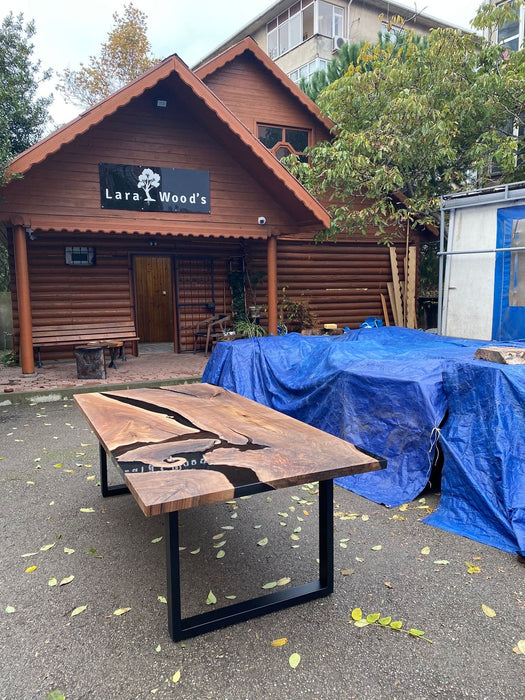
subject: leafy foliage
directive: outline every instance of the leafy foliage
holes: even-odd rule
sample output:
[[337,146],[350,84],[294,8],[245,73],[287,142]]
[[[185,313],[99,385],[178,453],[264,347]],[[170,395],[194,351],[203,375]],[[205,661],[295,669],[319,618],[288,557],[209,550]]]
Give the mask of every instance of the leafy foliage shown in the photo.
[[57,88],[63,95],[66,102],[88,108],[134,79],[156,64],[157,60],[151,53],[151,46],[147,36],[147,15],[129,3],[125,8],[121,17],[116,11],[113,15],[114,26],[108,34],[108,40],[102,44],[99,56],[91,56],[87,65],[81,63],[78,71],[66,69],[61,77],[61,81]]
[[[319,97],[320,106],[336,124],[332,143],[321,143],[309,150],[310,163],[301,163],[292,157],[286,160],[290,168],[316,196],[331,200],[332,234],[342,230],[364,233],[374,227],[382,243],[392,240],[393,228],[409,222],[423,225],[434,222],[440,195],[459,189],[525,178],[524,160],[520,157],[524,144],[522,134],[525,130],[525,51],[510,52],[476,35],[467,35],[451,29],[436,29],[431,32],[427,45],[419,46],[411,32],[405,30],[402,52],[396,44],[363,45],[355,65],[350,64],[345,74],[326,88]],[[490,26],[494,16],[484,6],[478,17],[478,25]],[[519,1],[509,11],[524,3]]]
[[[345,75],[350,66],[357,66],[360,62],[361,52],[365,46],[365,41],[353,43],[346,43],[339,49],[336,57],[330,62],[325,70],[316,71],[309,80],[302,78],[299,83],[299,87],[316,103],[321,92],[331,84]],[[399,54],[400,58],[404,57],[407,46],[406,35],[402,33],[395,35],[383,34],[379,33],[377,45],[382,48],[389,47]],[[426,36],[415,35],[410,39],[420,48],[425,48],[429,42]],[[363,65],[363,70],[372,69],[371,65]],[[401,18],[395,18],[401,21]]]
[[[22,13],[15,17],[11,11],[3,20],[0,26],[0,188],[7,183],[5,169],[8,162],[19,153],[27,149],[42,137],[49,118],[48,109],[53,99],[52,97],[37,97],[36,93],[40,84],[50,79],[51,70],[41,70],[41,61],[34,61],[32,56],[34,47],[31,40],[35,33],[35,26],[33,21],[24,24],[24,17]],[[7,250],[4,243],[0,241],[0,291],[9,290],[9,270]]]
[[34,45],[30,42],[36,31],[33,21],[24,24],[24,17],[22,13],[15,17],[11,11],[4,19],[0,27],[0,161],[2,175],[0,184],[4,184],[3,174],[6,163],[19,153],[25,150],[41,138],[49,118],[48,109],[53,97],[36,97],[39,84],[50,79],[51,70],[42,71],[40,61],[32,61]]

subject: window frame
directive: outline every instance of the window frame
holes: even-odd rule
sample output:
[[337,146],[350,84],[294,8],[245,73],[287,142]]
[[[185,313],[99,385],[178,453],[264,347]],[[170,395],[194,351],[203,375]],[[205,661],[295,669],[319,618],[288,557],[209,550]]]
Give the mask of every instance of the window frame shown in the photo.
[[[336,36],[344,36],[345,18],[345,7],[340,6],[326,0],[299,0],[289,8],[281,13],[266,24],[267,54],[274,60],[308,40],[312,36],[305,36],[303,14],[307,9],[313,7],[313,36],[320,34],[319,17],[320,1],[331,7],[330,30],[329,38]],[[341,26],[343,33],[336,33],[336,24]],[[293,30],[297,17],[299,17],[299,27]]]
[[[304,127],[288,126],[264,123],[257,123],[257,138],[277,158],[276,153],[281,148],[285,148],[292,154],[296,155],[303,159],[307,160],[307,156],[304,151],[299,151],[294,148],[290,142],[286,140],[286,131],[297,131],[306,134],[307,140],[306,148],[311,147],[312,143],[312,130]],[[260,131],[262,129],[281,129],[281,138],[270,148],[263,143]]]
[[96,265],[96,248],[93,246],[64,246],[64,258],[66,266],[79,266],[83,267]]

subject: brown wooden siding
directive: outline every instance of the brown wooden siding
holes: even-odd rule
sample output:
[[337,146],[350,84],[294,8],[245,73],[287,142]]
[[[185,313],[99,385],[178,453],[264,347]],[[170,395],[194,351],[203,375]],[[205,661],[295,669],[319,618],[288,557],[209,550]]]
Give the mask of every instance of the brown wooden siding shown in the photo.
[[[186,114],[184,106],[173,96],[169,97],[170,108],[165,112],[152,109],[152,97],[147,95],[131,104],[127,110],[107,118],[99,125],[32,168],[21,181],[10,183],[7,204],[0,205],[0,209],[22,213],[28,217],[48,217],[55,229],[60,229],[62,221],[76,221],[81,231],[83,218],[100,224],[101,228],[113,225],[116,231],[123,230],[130,221],[148,221],[154,231],[156,221],[164,227],[171,221],[176,234],[178,224],[191,224],[199,234],[212,224],[227,226],[256,228],[257,216],[264,215],[271,226],[294,226],[295,220],[234,157],[220,141],[212,136],[207,128],[192,115]],[[210,172],[211,214],[169,214],[100,209],[98,162],[104,162],[206,170]]]
[[[347,326],[352,329],[357,328],[369,316],[384,318],[380,294],[384,295],[387,301],[390,323],[394,325],[388,296],[387,283],[392,281],[389,248],[375,243],[352,242],[344,240],[319,244],[297,241],[279,240],[277,248],[278,268],[278,299],[281,304],[284,287],[286,296],[296,301],[308,302],[310,309],[317,318],[318,325],[322,328],[324,323],[337,323],[340,328]],[[247,264],[250,271],[266,270],[266,254],[264,244],[250,243]],[[396,246],[400,279],[404,280],[403,258],[405,254],[405,245]],[[266,294],[265,277],[259,287],[258,296],[264,299]]]
[[263,67],[253,57],[243,54],[206,78],[204,82],[228,107],[233,113],[255,133],[257,123],[312,129],[312,143],[329,138],[329,133],[321,123],[310,113]]
[[[231,313],[231,297],[228,284],[228,259],[242,256],[242,249],[235,241],[220,240],[204,241],[176,238],[159,238],[156,247],[150,248],[148,240],[141,237],[94,235],[67,236],[37,230],[35,241],[28,241],[28,260],[31,282],[31,299],[33,326],[64,325],[106,321],[135,320],[135,307],[132,268],[134,255],[170,255],[182,265],[184,261],[205,256],[214,258],[215,313]],[[69,266],[65,264],[64,249],[65,245],[86,245],[96,247],[96,266]],[[193,327],[197,320],[212,313],[203,307],[194,314],[181,329],[180,343],[182,351],[193,349]],[[14,345],[17,351],[19,346],[19,322],[14,268],[11,264],[13,307]],[[41,353],[44,360],[71,356],[71,351],[47,349]]]

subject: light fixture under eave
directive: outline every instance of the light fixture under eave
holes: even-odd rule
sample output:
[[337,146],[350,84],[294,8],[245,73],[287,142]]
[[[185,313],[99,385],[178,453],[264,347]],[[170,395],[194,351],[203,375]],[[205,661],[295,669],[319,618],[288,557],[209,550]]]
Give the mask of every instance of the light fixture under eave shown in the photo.
[[165,99],[160,99],[160,98],[155,100],[155,104],[156,108],[161,109],[166,109],[168,105],[168,101]]

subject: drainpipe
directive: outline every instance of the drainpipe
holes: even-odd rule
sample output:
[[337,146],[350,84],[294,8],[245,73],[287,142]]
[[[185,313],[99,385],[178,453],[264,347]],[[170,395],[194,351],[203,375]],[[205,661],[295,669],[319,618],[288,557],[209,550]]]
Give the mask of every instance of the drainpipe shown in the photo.
[[268,238],[267,247],[267,270],[268,292],[268,333],[277,336],[278,317],[277,302],[277,238],[274,234]]
[[31,304],[30,295],[26,237],[25,226],[15,225],[13,238],[15,263],[17,298],[19,318],[20,340],[20,359],[22,371],[22,376],[34,376],[35,372],[33,349]]

